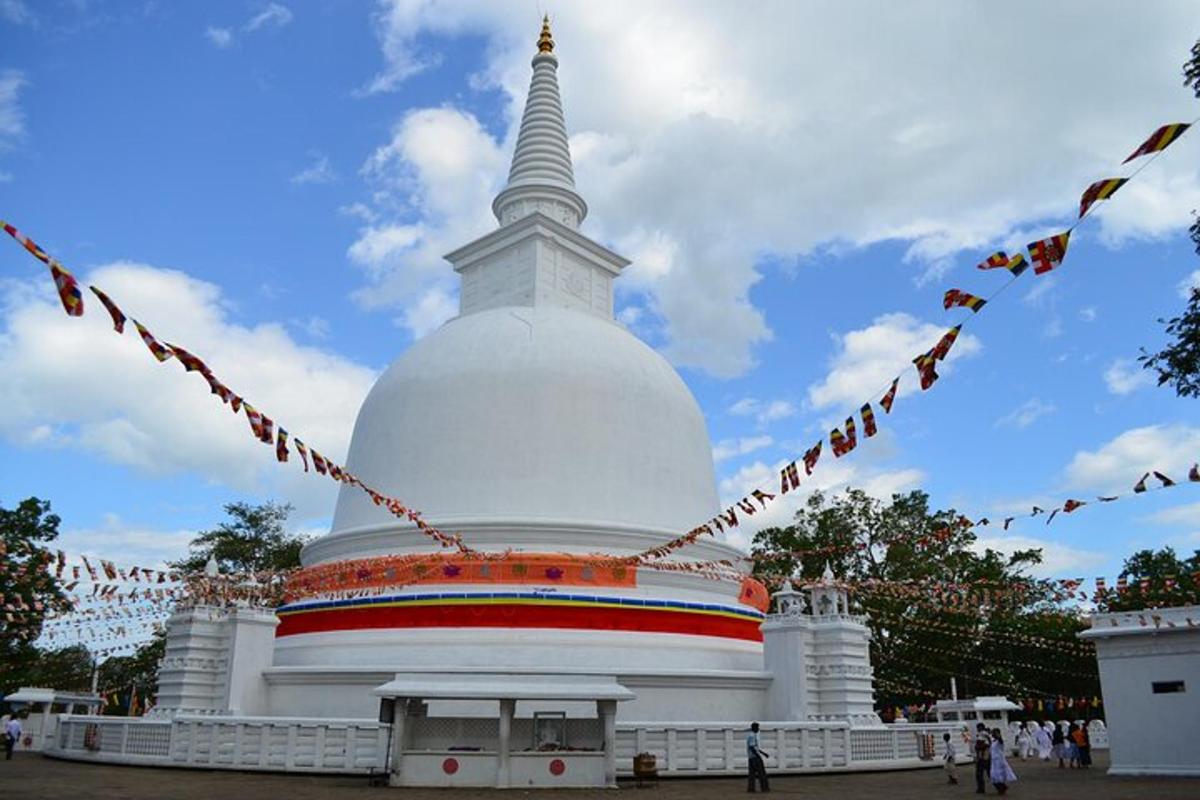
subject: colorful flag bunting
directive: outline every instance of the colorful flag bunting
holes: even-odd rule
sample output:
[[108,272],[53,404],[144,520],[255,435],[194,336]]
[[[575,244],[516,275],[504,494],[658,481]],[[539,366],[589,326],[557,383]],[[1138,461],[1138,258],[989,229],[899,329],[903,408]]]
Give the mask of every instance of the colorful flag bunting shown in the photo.
[[106,308],[113,320],[114,328],[117,333],[123,333],[125,323],[127,319],[125,315],[107,295],[95,286],[89,286],[89,288],[98,298]]
[[301,458],[303,465],[304,471],[308,473],[309,469],[308,456],[306,447],[302,441],[298,438],[293,441],[297,451],[297,452]]
[[1079,218],[1083,217],[1095,202],[1109,198],[1129,180],[1126,178],[1109,178],[1094,182],[1088,187],[1082,195],[1080,203]]
[[947,356],[951,348],[956,341],[962,328],[960,324],[950,329],[945,333],[934,347],[929,351],[929,355],[938,360],[944,360]]
[[0,227],[23,246],[27,251],[47,265],[51,265],[52,259],[40,247],[14,227],[0,219]]
[[1015,278],[1020,275],[1028,268],[1029,264],[1023,253],[1018,253],[1012,257],[1007,266],[1007,268]]
[[935,369],[936,361],[931,352],[927,352],[918,356],[912,360],[917,369],[920,380],[920,386],[922,390],[927,390],[938,380],[939,376]]
[[1009,257],[1005,251],[1001,250],[991,255],[984,261],[978,264],[977,268],[981,270],[988,270],[998,268],[1008,267],[1010,262]]
[[288,462],[289,454],[287,447],[288,434],[286,430],[280,427],[276,439],[276,454],[278,462]]
[[1133,493],[1142,493],[1147,491],[1146,482],[1150,473],[1145,473],[1136,483],[1133,488]]
[[262,432],[259,437],[260,441],[266,444],[272,444],[274,440],[274,422],[264,414],[261,416],[262,422]]
[[943,303],[946,310],[956,306],[970,308],[973,312],[977,312],[986,304],[986,300],[969,293],[963,292],[957,289],[950,289],[945,292]]
[[823,440],[819,440],[816,444],[805,453],[803,459],[805,465],[806,475],[811,475],[820,457],[823,443]]
[[1070,230],[1048,238],[1030,243],[1027,247],[1031,261],[1034,265],[1034,273],[1040,275],[1053,270],[1061,264],[1065,257],[1070,235]]
[[860,411],[864,429],[864,437],[867,438],[873,437],[877,432],[877,428],[875,416],[870,404],[868,403],[863,405]]
[[1176,140],[1190,127],[1190,123],[1177,123],[1164,125],[1158,129],[1129,156],[1121,163],[1126,163],[1138,157],[1163,150]]
[[895,378],[884,396],[880,401],[881,406],[884,408],[885,412],[890,414],[898,389],[899,378]]
[[311,453],[315,470],[320,474],[324,475],[328,472],[325,459],[314,448]]
[[845,423],[845,434],[843,435],[842,431],[836,428],[831,431],[830,436],[830,442],[834,456],[839,457],[846,454],[855,449],[857,442],[855,423],[853,417],[848,417]]
[[1067,499],[1064,504],[1063,509],[1064,513],[1072,513],[1073,511],[1086,504],[1086,502],[1073,499]]
[[64,267],[56,261],[51,261],[49,267],[63,306],[66,313],[70,316],[82,316],[84,312],[84,305],[81,291],[75,277]]
[[785,494],[791,490],[798,489],[800,482],[799,474],[796,462],[793,461],[781,470],[781,494]]
[[140,336],[150,351],[156,358],[159,362],[163,362],[172,357],[172,352],[157,341],[157,340],[146,327],[134,319],[133,322]]
[[211,370],[202,360],[180,347],[167,343],[166,347],[171,351],[184,367],[186,371],[197,371],[206,376],[211,374]]
[[263,415],[248,402],[243,402],[245,413],[255,438],[262,440],[264,436]]

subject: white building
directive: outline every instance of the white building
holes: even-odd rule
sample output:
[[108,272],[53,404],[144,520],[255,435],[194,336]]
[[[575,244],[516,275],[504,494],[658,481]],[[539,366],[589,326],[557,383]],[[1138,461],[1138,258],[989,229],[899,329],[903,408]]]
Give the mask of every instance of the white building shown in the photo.
[[[416,526],[400,522],[355,486],[342,486],[331,532],[303,549],[304,568],[379,580],[369,592],[328,585],[277,610],[195,608],[171,617],[156,713],[172,731],[135,753],[112,744],[119,758],[204,766],[351,770],[382,767],[382,749],[375,727],[381,699],[390,701],[392,782],[409,785],[588,785],[611,783],[639,751],[655,752],[665,773],[734,773],[745,768],[744,732],[751,720],[763,720],[773,769],[822,771],[926,763],[928,730],[889,731],[874,714],[868,630],[829,571],[803,595],[790,590],[777,595],[777,614],[766,616],[766,591],[757,582],[586,560],[587,555],[627,556],[658,546],[713,517],[719,510],[709,438],[701,412],[685,384],[664,359],[613,320],[613,282],[629,262],[579,231],[588,206],[576,189],[557,79],[558,59],[546,24],[532,63],[534,73],[507,184],[492,203],[500,227],[446,256],[462,277],[460,314],[404,352],[379,379],[359,411],[346,469],[409,504],[477,550],[513,554],[497,563],[444,559],[442,568],[398,578],[402,558],[439,550]],[[563,738],[588,743],[578,756],[537,753],[539,722],[557,716]],[[718,538],[705,537],[672,559],[745,561],[743,553]],[[84,735],[67,727],[60,750],[77,756]]]
[[1200,776],[1200,606],[1183,607],[1092,615],[1092,627],[1078,635],[1095,643],[1105,709],[1111,762],[1110,775],[1179,775]]

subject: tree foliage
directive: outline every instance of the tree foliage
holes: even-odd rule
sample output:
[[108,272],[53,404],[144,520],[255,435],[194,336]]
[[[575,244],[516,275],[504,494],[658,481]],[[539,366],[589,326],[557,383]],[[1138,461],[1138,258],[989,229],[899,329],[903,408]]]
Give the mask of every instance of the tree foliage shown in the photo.
[[[978,544],[977,537],[954,510],[930,510],[928,495],[919,491],[895,495],[887,504],[854,489],[833,497],[818,492],[811,495],[790,526],[763,530],[755,537],[753,550],[759,576],[771,582],[794,577],[800,584],[820,577],[827,561],[838,578],[849,582],[856,607],[867,614],[872,637],[871,656],[878,680],[876,702],[885,706],[947,696],[949,679],[955,676],[962,695],[1005,694],[1013,697],[1062,696],[1090,697],[1099,692],[1095,658],[1081,653],[1075,634],[1085,627],[1080,614],[1055,602],[1049,584],[1031,578],[1027,572],[1042,561],[1040,550],[1019,551],[1007,556]],[[975,587],[961,603],[964,587]],[[898,592],[897,587],[913,587],[913,593]],[[820,554],[796,558],[796,551]]]
[[57,538],[60,518],[50,512],[50,502],[31,497],[11,509],[0,506],[0,543],[4,547],[0,557],[0,592],[6,605],[28,607],[29,611],[19,611],[0,617],[0,691],[7,693],[30,681],[29,667],[37,661],[37,652],[32,643],[40,634],[45,613],[67,611],[69,603],[51,570],[43,569],[54,556],[46,546]]
[[283,570],[298,567],[300,551],[306,541],[302,537],[286,533],[283,526],[292,509],[292,505],[269,502],[259,505],[236,502],[227,504],[224,508],[230,519],[211,530],[200,532],[189,545],[190,553],[188,558],[172,564],[174,568],[187,572],[201,571],[210,557],[215,559],[219,567],[225,572],[252,572],[266,570]]
[[[1145,369],[1150,369],[1157,373],[1158,386],[1170,385],[1180,397],[1200,397],[1200,289],[1193,287],[1186,307],[1181,314],[1169,319],[1159,318],[1158,323],[1163,324],[1170,341],[1160,350],[1153,353],[1143,352],[1139,359]],[[1196,97],[1200,99],[1200,39],[1191,49],[1191,58],[1183,65],[1184,84],[1193,90]],[[1198,216],[1189,230],[1198,254],[1200,254],[1200,218]]]
[[1200,574],[1200,550],[1196,550],[1190,558],[1181,559],[1170,546],[1157,551],[1147,549],[1136,552],[1125,561],[1119,577],[1127,580],[1127,588],[1122,591],[1111,585],[1098,605],[1101,611],[1112,612],[1200,604],[1200,590],[1195,581]]
[[[166,630],[155,633],[152,639],[140,645],[133,655],[106,659],[100,667],[99,688],[101,692],[116,692],[124,699],[134,686],[142,701],[156,697],[158,690],[158,669],[166,650]],[[122,714],[126,710],[117,704],[111,704],[104,709],[107,714]]]

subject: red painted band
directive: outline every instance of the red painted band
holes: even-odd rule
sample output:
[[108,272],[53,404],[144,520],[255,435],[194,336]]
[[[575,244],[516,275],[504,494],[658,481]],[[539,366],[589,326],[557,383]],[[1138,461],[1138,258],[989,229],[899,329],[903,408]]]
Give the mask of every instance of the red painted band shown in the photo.
[[544,628],[671,633],[762,641],[759,621],[712,614],[662,609],[488,603],[476,605],[450,604],[440,606],[420,605],[372,606],[327,609],[282,615],[276,633],[277,637],[316,632],[397,628]]

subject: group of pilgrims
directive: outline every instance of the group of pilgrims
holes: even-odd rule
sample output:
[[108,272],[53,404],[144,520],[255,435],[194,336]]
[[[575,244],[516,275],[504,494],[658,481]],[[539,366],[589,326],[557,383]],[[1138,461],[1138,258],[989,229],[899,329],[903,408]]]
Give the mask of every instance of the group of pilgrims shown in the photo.
[[[1092,764],[1090,738],[1086,725],[1071,723],[1065,728],[1053,723],[1028,721],[1019,724],[1011,751],[1022,760],[1037,759],[1048,763],[1057,758],[1059,768],[1087,768]],[[1017,777],[1008,760],[1010,749],[1005,743],[1000,728],[988,729],[984,723],[978,723],[973,742],[976,788],[976,793],[983,794],[989,782],[1001,796],[1006,794],[1009,785],[1017,781]],[[943,761],[949,784],[957,784],[957,753],[949,733],[943,736],[945,746]]]

